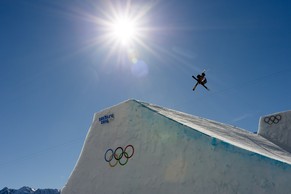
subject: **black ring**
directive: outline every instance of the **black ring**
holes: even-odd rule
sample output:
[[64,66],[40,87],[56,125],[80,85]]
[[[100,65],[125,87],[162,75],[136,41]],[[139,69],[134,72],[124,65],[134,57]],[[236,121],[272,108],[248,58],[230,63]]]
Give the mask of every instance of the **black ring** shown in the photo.
[[[113,155],[116,160],[120,160],[123,156],[123,154],[124,152],[122,147],[117,147],[119,148],[116,148]],[[118,156],[117,151],[118,150],[121,149],[121,152]]]

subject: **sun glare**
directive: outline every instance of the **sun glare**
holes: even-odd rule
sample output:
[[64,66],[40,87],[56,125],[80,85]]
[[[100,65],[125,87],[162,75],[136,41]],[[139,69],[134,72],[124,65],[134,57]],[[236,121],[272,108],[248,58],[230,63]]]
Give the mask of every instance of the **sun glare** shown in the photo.
[[137,27],[134,22],[128,18],[121,18],[112,23],[112,33],[113,35],[116,40],[124,45],[127,45],[133,42],[137,37]]
[[142,4],[136,4],[131,0],[126,0],[124,1],[117,1],[114,5],[112,1],[103,1],[104,6],[99,6],[99,13],[101,17],[95,17],[95,21],[97,25],[99,33],[101,30],[103,33],[98,37],[98,41],[103,42],[107,45],[112,48],[109,54],[114,53],[119,50],[123,51],[126,47],[126,50],[139,46],[146,47],[146,40],[152,28],[148,26],[148,21],[147,15],[154,6],[155,6],[156,2],[146,2]]
[[124,1],[116,1],[120,3],[113,4],[112,1],[101,1],[105,4],[102,6],[98,6],[98,13],[99,17],[92,17],[97,26],[98,37],[92,41],[95,44],[101,45],[108,49],[108,53],[105,57],[105,61],[115,58],[117,61],[116,65],[126,64],[126,61],[130,61],[132,66],[134,66],[132,71],[142,77],[147,74],[147,68],[146,63],[143,62],[140,53],[139,55],[137,51],[145,49],[153,52],[147,43],[151,32],[153,28],[148,25],[149,20],[146,16],[156,4],[156,2],[151,2],[140,4],[134,4],[132,0],[128,0]]

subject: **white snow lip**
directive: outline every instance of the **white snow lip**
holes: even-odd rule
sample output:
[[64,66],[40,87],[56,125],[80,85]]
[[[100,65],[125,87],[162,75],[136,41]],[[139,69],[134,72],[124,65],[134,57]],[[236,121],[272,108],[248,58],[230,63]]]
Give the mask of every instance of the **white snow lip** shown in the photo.
[[231,144],[235,146],[254,153],[265,156],[284,163],[291,164],[291,154],[282,148],[263,137],[257,134],[254,134],[248,131],[229,125],[206,119],[170,109],[162,107],[152,104],[135,100],[133,100],[165,117],[166,117],[202,133],[211,137],[216,138],[224,142]]

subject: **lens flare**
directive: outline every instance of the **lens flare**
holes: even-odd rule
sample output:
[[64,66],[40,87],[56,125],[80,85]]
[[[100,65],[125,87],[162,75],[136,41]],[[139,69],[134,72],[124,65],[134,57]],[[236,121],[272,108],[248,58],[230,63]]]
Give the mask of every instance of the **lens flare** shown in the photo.
[[132,74],[137,77],[145,77],[148,73],[148,66],[144,61],[139,59],[137,52],[136,53],[135,49],[132,48],[128,50],[128,56],[130,61],[132,62],[131,69]]

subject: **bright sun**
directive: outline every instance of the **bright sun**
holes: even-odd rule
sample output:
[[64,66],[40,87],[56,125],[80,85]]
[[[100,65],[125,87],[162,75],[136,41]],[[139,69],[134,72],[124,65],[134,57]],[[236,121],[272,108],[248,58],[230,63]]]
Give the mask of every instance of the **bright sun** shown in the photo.
[[147,27],[148,18],[145,18],[147,14],[155,4],[153,3],[149,3],[141,5],[132,4],[132,0],[127,0],[125,1],[117,1],[122,3],[113,4],[112,1],[103,1],[104,3],[104,9],[101,9],[103,6],[99,6],[101,15],[101,17],[93,17],[94,22],[96,22],[98,32],[101,32],[96,40],[94,39],[93,41],[99,44],[100,43],[110,48],[110,52],[108,53],[108,57],[111,57],[112,55],[117,53],[121,55],[139,47],[150,49],[146,42],[147,39],[151,30],[152,29]]
[[128,18],[121,18],[112,23],[112,33],[114,38],[118,41],[124,45],[127,45],[133,42],[137,37],[137,27],[135,23],[131,20]]
[[137,27],[134,21],[129,19],[130,18],[120,18],[113,22],[112,23],[110,29],[112,35],[115,40],[124,45],[128,45],[134,42],[134,41],[137,37]]

